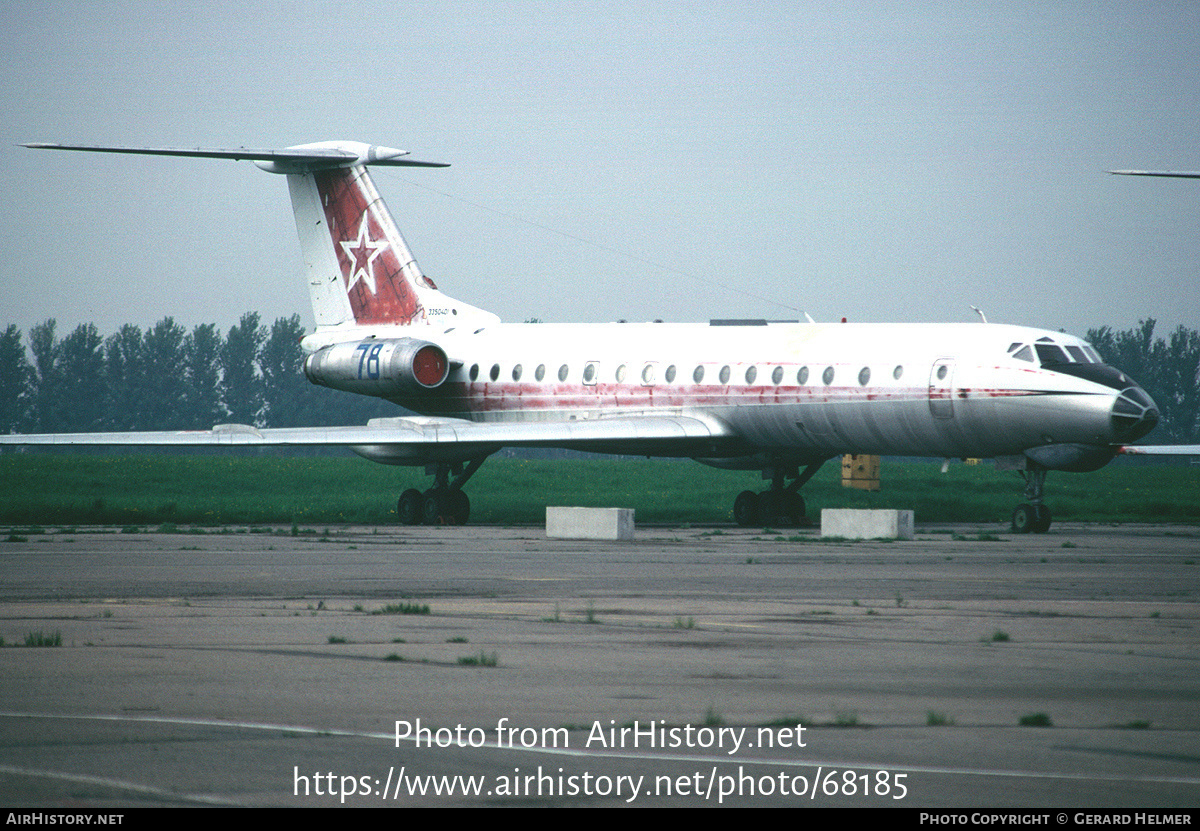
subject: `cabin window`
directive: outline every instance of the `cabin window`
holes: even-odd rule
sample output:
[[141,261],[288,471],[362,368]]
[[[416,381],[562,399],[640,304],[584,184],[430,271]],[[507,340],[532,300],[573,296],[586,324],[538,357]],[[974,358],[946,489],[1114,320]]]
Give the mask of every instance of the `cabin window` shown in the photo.
[[861,386],[866,386],[869,382],[871,374],[869,367],[863,367],[858,374],[858,381]]
[[809,368],[805,366],[799,369],[797,376],[797,380],[800,385],[804,385],[807,383],[809,375]]
[[499,364],[494,364],[490,371],[490,379],[495,382],[498,378],[500,373],[500,368]]
[[544,364],[539,364],[535,371],[535,377],[536,381],[540,382],[544,380],[546,368]]
[[665,373],[665,380],[669,383],[673,383],[675,379],[676,375],[676,369],[675,365],[669,365]]
[[565,382],[567,379],[569,370],[568,369],[568,365],[564,364],[560,368],[558,372],[558,378],[560,382]]
[[626,377],[626,366],[622,363],[616,370],[615,376],[618,383],[624,382]]
[[586,384],[591,384],[595,382],[596,374],[596,363],[587,363],[583,373],[583,382]]
[[475,364],[470,367],[469,373],[469,379],[473,382],[477,380],[479,375],[479,365]]
[[757,375],[757,370],[755,366],[751,366],[747,368],[745,375],[745,379],[747,384],[752,384],[755,382]]
[[523,371],[522,364],[516,364],[512,370],[512,379],[515,381],[520,381]]
[[949,372],[947,364],[942,364],[937,367],[936,376],[938,380],[944,380]]
[[900,380],[903,374],[903,368],[901,365],[897,365],[893,371],[893,378],[896,380]]
[[731,372],[730,368],[727,364],[720,369],[719,377],[720,383],[725,384],[729,383]]
[[654,364],[646,364],[643,369],[641,374],[642,382],[645,384],[653,384],[655,377],[654,368]]
[[695,383],[702,383],[705,373],[704,367],[702,365],[698,365],[694,371],[693,375],[693,379]]
[[822,376],[823,383],[828,386],[833,382],[835,375],[835,369],[831,366],[825,369]]
[[776,385],[780,385],[783,379],[784,371],[782,366],[777,366],[772,373],[772,382]]

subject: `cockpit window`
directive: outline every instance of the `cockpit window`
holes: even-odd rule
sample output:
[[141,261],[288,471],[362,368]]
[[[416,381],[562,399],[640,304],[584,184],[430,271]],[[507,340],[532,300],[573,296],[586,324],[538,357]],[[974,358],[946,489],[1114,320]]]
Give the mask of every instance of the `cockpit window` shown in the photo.
[[1066,353],[1061,347],[1049,343],[1037,342],[1035,347],[1039,361],[1043,366],[1070,363]]
[[[1056,344],[1051,337],[1046,336],[1038,339],[1033,346],[1037,354],[1036,360],[1043,366],[1052,366],[1075,363],[1080,364],[1103,364],[1103,360],[1089,344]],[[1009,346],[1008,351],[1013,357],[1031,361],[1035,360],[1028,345],[1014,343]]]

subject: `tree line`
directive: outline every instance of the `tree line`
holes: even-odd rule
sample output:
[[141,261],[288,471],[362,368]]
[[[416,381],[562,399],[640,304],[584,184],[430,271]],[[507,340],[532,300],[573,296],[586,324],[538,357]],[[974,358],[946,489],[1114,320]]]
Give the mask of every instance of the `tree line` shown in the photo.
[[[75,432],[200,429],[227,422],[273,427],[363,424],[370,418],[404,414],[400,408],[380,400],[332,390],[309,383],[302,373],[303,354],[299,343],[305,332],[298,315],[278,318],[269,328],[261,323],[259,313],[247,311],[225,335],[213,324],[196,325],[190,332],[168,316],[145,331],[130,323],[105,339],[93,324],[81,324],[60,339],[53,318],[31,328],[27,350],[19,327],[10,323],[0,337],[0,432]],[[1179,326],[1166,337],[1154,337],[1156,321],[1148,318],[1129,330],[1115,331],[1107,326],[1089,330],[1086,337],[1106,362],[1125,371],[1147,390],[1161,408],[1161,423],[1149,440],[1159,443],[1200,441],[1200,332]]]
[[19,327],[9,324],[0,337],[0,432],[76,432],[207,429],[218,423],[240,423],[258,426],[285,427],[364,423],[372,417],[403,415],[404,411],[388,402],[311,385],[303,375],[300,341],[305,332],[298,315],[277,319],[269,328],[261,323],[259,313],[248,312],[224,335],[214,324],[201,324],[188,331],[169,316],[145,331],[130,323],[104,338],[93,323],[81,324],[60,339],[53,318],[30,329],[27,352]]

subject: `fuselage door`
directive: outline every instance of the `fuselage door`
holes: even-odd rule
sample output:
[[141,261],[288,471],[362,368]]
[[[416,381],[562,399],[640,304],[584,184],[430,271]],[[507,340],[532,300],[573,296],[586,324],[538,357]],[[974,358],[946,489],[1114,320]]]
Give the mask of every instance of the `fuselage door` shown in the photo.
[[929,404],[931,413],[935,418],[948,419],[953,417],[953,386],[954,364],[953,359],[944,358],[935,361],[931,368],[928,390]]

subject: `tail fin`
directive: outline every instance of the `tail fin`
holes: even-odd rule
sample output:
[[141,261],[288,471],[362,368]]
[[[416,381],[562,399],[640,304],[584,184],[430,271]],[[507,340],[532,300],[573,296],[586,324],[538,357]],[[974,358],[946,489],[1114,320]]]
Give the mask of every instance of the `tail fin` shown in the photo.
[[307,269],[314,314],[318,326],[388,324],[409,325],[419,321],[425,308],[421,292],[437,288],[424,278],[363,166],[287,174],[287,178],[303,255]]
[[464,314],[480,311],[447,297],[420,270],[364,166],[293,173],[287,175],[302,251],[307,267],[314,313],[318,326],[451,324]]
[[263,170],[287,175],[301,246],[308,273],[311,302],[318,327],[377,325],[485,325],[499,321],[496,316],[443,295],[429,279],[423,276],[364,167],[368,165],[443,167],[447,165],[405,159],[406,151],[351,142],[323,142],[276,150],[143,148],[37,144],[24,145],[44,149],[251,160]]

